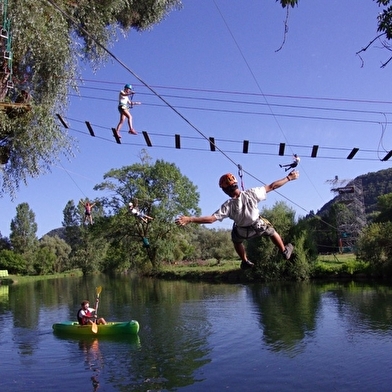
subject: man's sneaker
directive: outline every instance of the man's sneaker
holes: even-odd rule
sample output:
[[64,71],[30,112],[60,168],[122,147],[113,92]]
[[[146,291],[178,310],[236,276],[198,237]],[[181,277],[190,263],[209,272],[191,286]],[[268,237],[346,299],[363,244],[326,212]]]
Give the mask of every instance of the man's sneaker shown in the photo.
[[253,263],[248,260],[244,261],[242,261],[240,267],[243,270],[249,269],[253,267],[254,265],[254,263]]
[[287,261],[288,260],[289,260],[291,256],[294,249],[293,245],[290,243],[285,246],[285,252],[284,250],[283,255]]

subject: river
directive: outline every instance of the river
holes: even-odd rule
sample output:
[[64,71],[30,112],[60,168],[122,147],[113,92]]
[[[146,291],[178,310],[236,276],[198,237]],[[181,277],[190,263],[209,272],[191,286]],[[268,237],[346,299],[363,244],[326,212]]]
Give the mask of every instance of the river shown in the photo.
[[[216,284],[169,281],[124,276],[110,277],[100,275],[87,278],[71,277],[0,286],[0,388],[1,392],[36,391],[253,391],[391,391],[392,381],[392,288],[385,285],[360,283],[318,282],[266,284]],[[74,320],[81,301],[87,298],[93,305],[96,286],[102,286],[99,305],[99,315],[110,321],[124,321],[134,319],[140,323],[139,336],[131,338],[77,338],[56,336],[52,330],[52,324],[59,321]]]

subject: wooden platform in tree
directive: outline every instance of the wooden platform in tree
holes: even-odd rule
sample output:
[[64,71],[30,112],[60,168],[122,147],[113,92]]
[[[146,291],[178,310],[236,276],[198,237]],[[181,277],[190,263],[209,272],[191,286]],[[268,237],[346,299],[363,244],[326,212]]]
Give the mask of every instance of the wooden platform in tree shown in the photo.
[[27,111],[31,110],[31,106],[30,104],[22,103],[14,103],[0,102],[0,109],[23,109]]

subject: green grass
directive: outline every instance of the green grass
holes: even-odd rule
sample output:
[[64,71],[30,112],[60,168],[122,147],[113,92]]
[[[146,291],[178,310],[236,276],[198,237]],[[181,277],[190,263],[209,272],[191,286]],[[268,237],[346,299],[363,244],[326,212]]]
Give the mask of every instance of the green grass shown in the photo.
[[208,272],[215,271],[228,271],[239,268],[240,264],[240,260],[224,260],[218,263],[216,259],[208,259],[210,260],[187,261],[179,262],[168,264],[162,264],[162,270],[169,271],[177,271],[190,272],[195,270]]
[[[172,279],[179,278],[190,278],[199,279],[208,278],[213,276],[218,279],[222,279],[225,275],[239,271],[240,262],[237,260],[224,260],[219,263],[214,259],[203,261],[200,260],[192,262],[179,262],[172,264],[164,264],[159,272],[156,276]],[[342,254],[320,255],[313,264],[313,268],[311,274],[311,278],[316,278],[345,277],[363,274],[368,275],[370,270],[369,263],[357,260],[355,254],[350,253],[348,254]]]
[[312,276],[316,277],[325,276],[342,275],[369,274],[370,270],[370,266],[369,263],[363,261],[357,260],[355,254],[350,253],[348,254],[318,255],[319,256],[314,264]]
[[[215,258],[208,260],[202,260],[161,264],[161,269],[154,273],[147,275],[170,279],[183,279],[221,281],[235,281],[244,277],[241,273],[239,260],[222,260],[219,264]],[[311,278],[326,278],[343,276],[344,277],[362,274],[369,275],[370,270],[369,263],[357,260],[355,254],[333,254],[329,255],[320,255],[314,263],[311,274]],[[78,277],[83,275],[79,269],[70,271],[58,274],[37,276],[29,276],[9,275],[8,279],[3,279],[2,283],[21,283],[25,282],[66,277]]]
[[52,279],[67,277],[71,277],[82,276],[82,272],[79,270],[73,270],[65,272],[56,274],[46,275],[38,275],[34,276],[24,275],[25,276],[19,275],[10,275],[6,278],[2,279],[3,282],[7,283],[7,281],[10,281],[10,283],[20,283],[34,281]]

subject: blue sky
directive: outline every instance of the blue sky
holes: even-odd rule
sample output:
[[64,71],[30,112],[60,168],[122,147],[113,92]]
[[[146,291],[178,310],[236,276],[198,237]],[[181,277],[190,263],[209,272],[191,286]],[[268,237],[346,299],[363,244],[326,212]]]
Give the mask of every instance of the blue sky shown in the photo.
[[[319,209],[334,196],[329,181],[337,176],[341,179],[352,179],[359,175],[388,168],[392,161],[380,161],[392,147],[389,121],[391,114],[391,80],[392,64],[382,69],[381,64],[390,55],[378,44],[363,54],[364,67],[356,53],[376,36],[376,19],[379,9],[373,0],[301,0],[299,6],[290,11],[288,34],[283,48],[278,51],[282,43],[286,11],[275,1],[184,0],[182,9],[171,13],[163,22],[144,33],[132,31],[125,40],[123,36],[109,49],[124,65],[111,59],[95,73],[85,67],[79,97],[71,96],[66,119],[70,126],[69,134],[77,140],[78,148],[72,160],[63,159],[52,168],[52,172],[23,184],[14,202],[6,195],[0,201],[2,208],[0,232],[8,237],[18,203],[27,202],[35,213],[39,236],[61,225],[64,207],[69,200],[94,199],[104,195],[93,190],[108,170],[139,162],[140,150],[145,147],[153,160],[161,159],[174,163],[198,187],[202,215],[212,214],[226,198],[217,185],[220,175],[227,172],[237,173],[237,164],[241,165],[245,173],[243,179],[246,188],[262,185],[283,177],[285,172],[278,165],[289,163],[294,152],[300,155],[300,179],[268,195],[267,201],[259,206],[272,207],[275,202],[283,200],[301,216]],[[143,103],[133,109],[134,126],[140,135],[128,135],[124,124],[121,145],[115,143],[111,130],[118,123],[117,100],[118,92],[125,83],[131,83],[137,92],[134,99]],[[219,151],[211,152],[206,137],[214,137]],[[149,132],[153,147],[146,147],[141,131]],[[85,125],[86,120],[92,124],[97,137],[91,137]],[[354,159],[346,160],[347,156],[353,147],[360,149]],[[181,136],[181,149],[174,149],[175,133]],[[210,227],[231,228],[231,222],[227,220]],[[286,143],[285,156],[278,156],[279,143]],[[243,140],[249,140],[249,154],[242,153]],[[310,157],[313,144],[319,146],[317,158]]]

